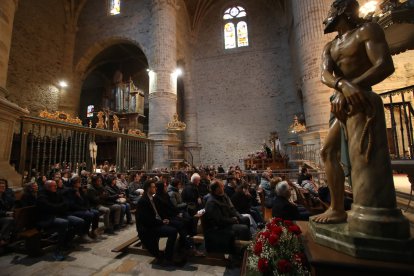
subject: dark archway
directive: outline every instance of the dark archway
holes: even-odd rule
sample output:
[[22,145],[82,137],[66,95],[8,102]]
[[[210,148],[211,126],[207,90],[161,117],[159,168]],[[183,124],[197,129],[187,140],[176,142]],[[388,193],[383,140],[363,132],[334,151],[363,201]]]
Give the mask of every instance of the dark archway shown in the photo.
[[[112,94],[114,87],[114,74],[118,69],[122,74],[122,81],[125,82],[132,80],[136,87],[143,91],[145,95],[144,116],[139,119],[139,123],[145,132],[148,128],[148,101],[149,79],[147,72],[148,65],[148,61],[142,50],[134,44],[127,42],[109,46],[94,57],[86,69],[85,78],[82,85],[79,108],[79,116],[86,126],[91,119],[94,125],[97,122],[96,113],[104,108],[111,108],[114,100]],[[93,105],[95,114],[92,118],[87,118],[88,105]]]

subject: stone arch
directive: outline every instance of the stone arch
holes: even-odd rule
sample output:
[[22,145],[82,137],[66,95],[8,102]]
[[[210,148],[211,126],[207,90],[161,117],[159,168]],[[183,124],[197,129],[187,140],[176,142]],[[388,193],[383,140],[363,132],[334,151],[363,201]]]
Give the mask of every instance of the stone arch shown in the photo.
[[132,44],[138,47],[144,54],[149,64],[149,54],[147,50],[138,42],[130,38],[126,37],[112,37],[95,43],[85,51],[85,52],[80,58],[76,64],[75,69],[75,73],[81,81],[85,78],[90,70],[88,70],[91,63],[96,56],[103,51],[109,47],[117,44],[126,43]]

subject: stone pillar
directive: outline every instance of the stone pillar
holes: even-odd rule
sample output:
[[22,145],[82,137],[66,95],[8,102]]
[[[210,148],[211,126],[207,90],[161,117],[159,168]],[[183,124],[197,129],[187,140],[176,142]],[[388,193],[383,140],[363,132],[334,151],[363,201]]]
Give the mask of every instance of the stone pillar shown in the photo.
[[8,93],[6,89],[6,85],[8,70],[9,55],[12,36],[14,17],[18,1],[16,0],[4,0],[0,2],[0,130],[0,178],[4,178],[8,180],[10,187],[16,188],[21,186],[22,178],[9,163],[11,151],[14,129],[19,117],[22,115],[28,114],[28,111],[22,109],[16,105],[10,102],[5,98]]
[[302,90],[304,111],[306,118],[307,133],[301,135],[304,144],[315,144],[316,148],[320,148],[328,129],[328,124],[330,109],[329,97],[333,93],[331,89],[321,83],[321,69],[320,71],[322,53],[324,45],[332,39],[332,35],[324,35],[323,30],[324,29],[323,20],[326,16],[332,2],[332,0],[292,0],[292,8],[294,24],[295,44],[300,75],[300,89]]
[[192,162],[193,165],[196,166],[200,165],[200,153],[201,147],[198,142],[197,112],[195,91],[193,89],[191,74],[190,70],[186,70],[184,74],[185,99],[184,120],[187,126],[185,133],[185,140],[184,147],[186,150],[187,161]]
[[0,97],[5,97],[7,93],[6,92],[6,85],[8,70],[8,65],[10,50],[12,36],[14,16],[17,8],[17,0],[8,0],[4,1],[0,1]]
[[75,49],[76,35],[78,30],[77,23],[82,9],[86,2],[86,0],[75,1],[75,3],[71,0],[64,0],[64,6],[66,19],[65,22],[65,32],[64,37],[65,45],[63,50],[62,65],[62,70],[60,78],[68,83],[68,87],[64,88],[60,88],[59,104],[58,108],[60,111],[64,111],[72,115],[77,115],[78,113],[79,101],[80,93],[76,93],[81,89],[81,80],[74,73],[74,66],[73,61]]
[[169,167],[168,154],[168,147],[173,145],[177,146],[179,142],[176,134],[168,133],[166,129],[167,125],[172,119],[177,109],[177,77],[174,73],[177,65],[176,54],[176,13],[177,5],[176,0],[153,0],[152,13],[152,53],[149,61],[150,65],[149,80],[150,84],[149,91],[149,138],[154,140],[153,160],[152,168]]
[[78,111],[77,109],[79,102],[79,98],[73,96],[80,93],[75,93],[76,89],[79,89],[77,82],[74,77],[73,68],[73,61],[75,46],[76,36],[77,30],[76,23],[73,22],[65,25],[65,34],[64,38],[65,42],[65,46],[63,50],[62,68],[62,72],[60,78],[68,83],[68,87],[64,88],[60,88],[59,107],[58,106],[59,111],[64,111],[72,115],[77,115]]

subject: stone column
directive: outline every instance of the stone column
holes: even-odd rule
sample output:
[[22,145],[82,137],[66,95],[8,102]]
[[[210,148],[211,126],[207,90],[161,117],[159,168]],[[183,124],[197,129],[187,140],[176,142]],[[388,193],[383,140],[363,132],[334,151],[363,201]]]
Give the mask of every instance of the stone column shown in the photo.
[[17,8],[18,0],[7,0],[3,1],[0,1],[0,97],[5,97],[7,93],[6,92],[6,85],[8,70],[8,65],[10,50],[12,36],[14,16]]
[[185,99],[184,120],[187,126],[185,133],[185,140],[184,147],[186,150],[186,155],[190,157],[190,161],[187,157],[187,161],[192,162],[196,166],[200,165],[200,153],[201,147],[198,142],[198,135],[196,97],[195,92],[193,88],[191,74],[190,70],[186,70],[184,74]]
[[13,28],[13,23],[18,1],[16,0],[4,0],[0,2],[0,130],[0,178],[4,178],[8,180],[9,186],[15,188],[21,186],[22,178],[9,163],[11,151],[14,129],[19,117],[22,115],[28,114],[28,111],[22,109],[16,105],[10,102],[5,98],[8,94],[6,86],[10,48]]
[[168,154],[168,146],[178,145],[179,142],[176,134],[168,133],[166,129],[167,125],[172,119],[177,109],[177,77],[174,73],[177,65],[176,54],[176,13],[177,5],[176,0],[153,0],[152,7],[152,53],[149,61],[150,65],[149,80],[150,84],[149,91],[149,138],[154,140],[153,160],[152,168],[169,167]]
[[64,111],[72,115],[77,115],[78,111],[80,93],[76,93],[81,89],[81,80],[74,73],[74,68],[73,61],[75,49],[76,35],[78,30],[77,23],[82,9],[86,2],[86,0],[81,0],[73,2],[72,0],[64,0],[65,17],[65,32],[64,37],[65,45],[63,50],[62,65],[62,70],[60,78],[68,83],[68,87],[60,89],[59,105],[58,108],[60,111]]
[[68,87],[64,88],[60,88],[59,107],[57,108],[61,111],[64,111],[72,115],[76,115],[78,112],[77,108],[79,103],[79,98],[73,96],[79,94],[74,92],[79,88],[75,79],[73,75],[73,61],[77,29],[75,22],[65,24],[65,37],[64,35],[65,46],[63,50],[62,68],[61,79],[68,83]]
[[292,8],[294,24],[295,44],[297,51],[297,57],[300,76],[300,89],[302,90],[304,111],[306,118],[307,133],[301,135],[304,144],[315,144],[319,149],[327,133],[330,108],[329,98],[333,91],[322,84],[320,79],[321,71],[320,69],[322,52],[324,45],[332,39],[332,35],[324,35],[323,30],[324,29],[323,20],[326,16],[332,2],[332,0],[292,0]]

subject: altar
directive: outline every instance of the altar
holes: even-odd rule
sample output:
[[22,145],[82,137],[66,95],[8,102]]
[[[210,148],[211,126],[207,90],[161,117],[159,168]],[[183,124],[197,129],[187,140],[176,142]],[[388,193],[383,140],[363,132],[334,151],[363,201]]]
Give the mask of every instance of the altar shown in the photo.
[[246,169],[250,169],[254,168],[258,170],[265,170],[269,168],[272,170],[276,170],[285,169],[288,167],[288,160],[290,160],[286,157],[281,157],[279,158],[274,158],[276,159],[271,158],[267,158],[263,159],[259,158],[252,158],[244,159],[244,165]]
[[249,154],[248,158],[244,159],[244,163],[245,169],[250,170],[250,169],[255,170],[265,170],[269,169],[274,170],[287,169],[288,165],[289,157],[285,154],[282,153],[280,143],[277,132],[271,132],[269,142],[271,143],[272,149],[270,149],[264,141],[263,146],[263,150],[256,153]]

